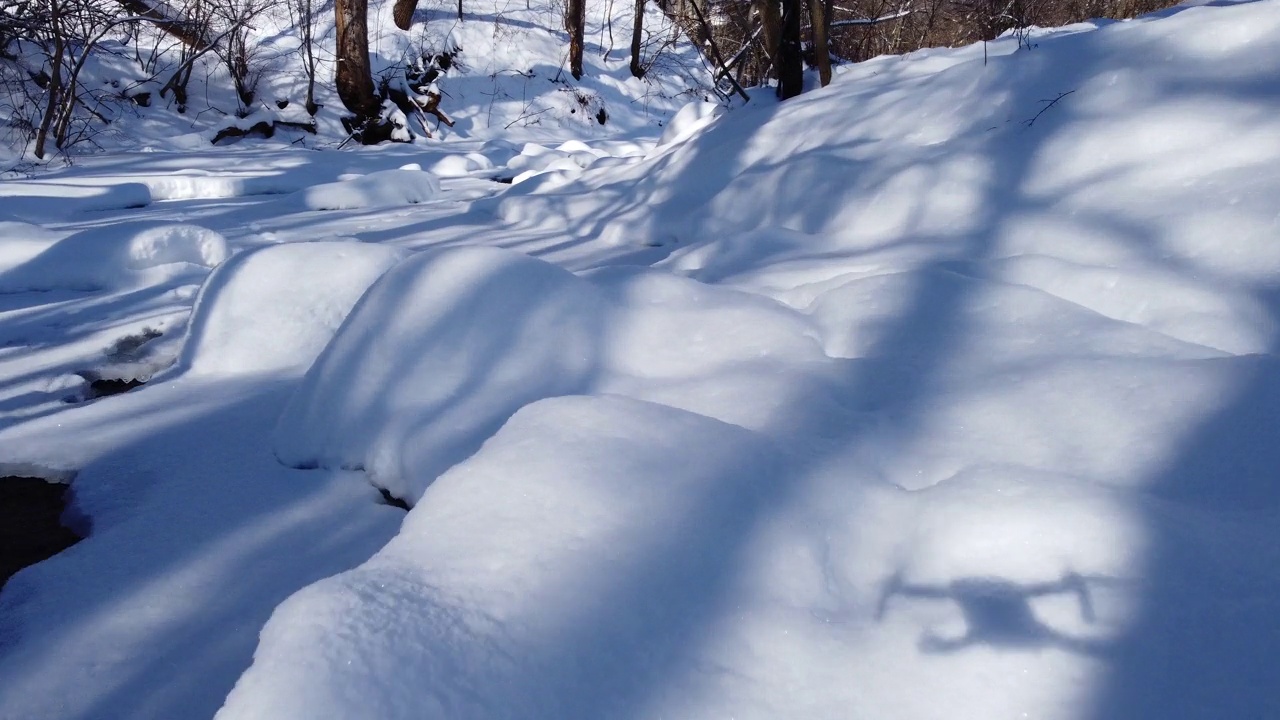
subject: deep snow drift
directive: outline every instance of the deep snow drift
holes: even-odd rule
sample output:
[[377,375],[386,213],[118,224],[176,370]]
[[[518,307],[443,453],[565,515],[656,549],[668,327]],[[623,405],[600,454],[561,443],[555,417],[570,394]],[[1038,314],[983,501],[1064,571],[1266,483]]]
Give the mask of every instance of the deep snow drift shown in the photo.
[[[0,294],[0,469],[72,480],[72,522],[90,530],[84,542],[15,576],[0,594],[0,718],[704,718],[1266,718],[1280,713],[1280,514],[1277,333],[1280,308],[1280,1],[1262,0],[1037,32],[1028,51],[1017,40],[875,60],[846,69],[832,86],[778,105],[764,94],[728,113],[692,106],[661,139],[520,144],[495,140],[343,153],[124,155],[4,189],[7,197],[72,195],[61,215],[0,199],[5,267],[21,269],[43,252],[125,219],[206,227],[236,253],[211,272],[200,263],[117,283]],[[133,211],[104,201],[152,170],[288,186],[291,196],[223,195],[219,181]],[[382,178],[433,171],[440,184],[421,197],[387,193],[365,208],[320,209],[299,200],[325,182],[386,187]],[[74,407],[63,402],[85,369],[167,363],[171,365],[140,390]],[[413,505],[406,516],[373,487]]]

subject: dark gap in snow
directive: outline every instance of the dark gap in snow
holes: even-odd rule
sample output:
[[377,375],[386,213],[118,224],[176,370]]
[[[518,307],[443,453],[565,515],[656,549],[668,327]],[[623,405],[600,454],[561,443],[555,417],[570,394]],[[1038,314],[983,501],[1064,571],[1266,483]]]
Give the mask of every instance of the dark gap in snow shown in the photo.
[[105,367],[76,373],[88,383],[87,387],[63,400],[68,403],[79,403],[120,394],[145,384],[157,370],[169,364],[168,362],[145,361],[149,343],[163,335],[161,331],[147,327],[138,332],[118,339],[105,353],[108,363]]
[[61,517],[66,505],[68,485],[31,477],[5,476],[0,478],[0,588],[19,570],[45,560],[79,542],[84,537],[61,524]]
[[409,504],[404,500],[391,494],[386,488],[377,488],[382,498],[384,504],[402,509],[406,511],[411,509]]
[[82,373],[82,377],[89,381],[89,387],[84,399],[89,400],[121,394],[145,384],[146,380],[138,379],[102,378],[93,379]]
[[96,371],[89,370],[77,372],[88,384],[85,388],[64,398],[64,402],[70,404],[81,403],[121,394],[145,384],[149,378],[129,378],[102,376]]
[[497,183],[506,184],[512,184],[515,177],[493,177],[492,180]]

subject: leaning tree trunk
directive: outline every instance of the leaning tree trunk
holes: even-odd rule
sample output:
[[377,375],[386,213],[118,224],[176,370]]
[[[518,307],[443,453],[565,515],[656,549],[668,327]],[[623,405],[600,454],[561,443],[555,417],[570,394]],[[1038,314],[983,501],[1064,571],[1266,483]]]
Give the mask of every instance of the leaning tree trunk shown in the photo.
[[575,79],[581,79],[583,72],[583,65],[585,12],[585,0],[568,0],[566,19],[566,28],[570,35],[570,51],[569,56],[570,70]]
[[[402,30],[406,31],[410,29],[411,22],[419,0],[396,0],[393,7],[393,20],[396,26]],[[461,18],[461,0],[459,0],[459,12]]]
[[801,95],[803,84],[803,64],[801,40],[801,24],[802,0],[783,0],[782,26],[777,58],[775,62],[779,80],[778,95],[782,100]]
[[378,116],[381,107],[375,95],[370,66],[367,31],[367,0],[335,0],[337,47],[337,65],[335,83],[339,97],[346,108],[357,117],[358,121],[365,122]]
[[637,78],[643,78],[645,71],[641,63],[641,48],[645,0],[635,0],[634,22],[631,40],[631,53],[630,70],[632,75]]
[[830,0],[809,0],[811,13],[813,48],[815,63],[819,71],[821,86],[826,87],[831,81],[831,63],[828,34],[826,3]]

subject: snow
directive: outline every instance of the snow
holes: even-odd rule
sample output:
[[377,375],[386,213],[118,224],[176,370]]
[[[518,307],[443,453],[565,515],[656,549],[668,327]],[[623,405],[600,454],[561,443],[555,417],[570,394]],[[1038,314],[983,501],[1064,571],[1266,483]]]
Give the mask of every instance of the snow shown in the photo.
[[303,207],[313,210],[345,210],[375,208],[406,204],[416,204],[430,200],[440,193],[440,184],[434,175],[415,165],[411,165],[400,169],[376,172],[341,182],[310,186],[298,194]]
[[351,242],[332,241],[277,245],[241,253],[209,275],[196,301],[179,366],[197,375],[304,372],[326,346],[356,302],[381,275],[406,255],[390,247]]
[[492,162],[484,155],[477,153],[462,154],[449,155],[433,163],[429,169],[432,174],[441,178],[464,177],[479,172],[492,169]]
[[725,107],[719,103],[701,102],[694,102],[686,105],[673,117],[667,125],[657,143],[657,148],[661,148],[681,142],[688,139],[709,125],[716,119],[724,114]]
[[[699,582],[718,572],[719,553],[749,529],[752,507],[767,500],[777,486],[776,459],[750,432],[697,415],[621,398],[570,396],[535,402],[520,410],[485,446],[481,454],[446,474],[426,492],[420,511],[412,512],[394,541],[358,569],[304,590],[279,609],[263,632],[262,648],[217,718],[319,717],[599,717],[626,708],[634,685],[676,659],[688,614],[701,615]],[[359,698],[331,677],[348,672],[352,658],[362,658],[357,673],[386,690]]]
[[11,215],[17,219],[36,222],[53,218],[62,218],[71,213],[90,213],[99,211],[138,208],[148,206],[153,199],[147,185],[143,183],[114,183],[107,185],[74,182],[41,182],[17,184],[10,183],[0,184],[0,213]]
[[[477,67],[458,85],[459,129],[436,142],[344,152],[253,146],[106,155],[4,186],[0,222],[0,306],[0,469],[72,481],[70,520],[90,535],[70,550],[18,573],[0,593],[0,718],[567,718],[1267,718],[1280,709],[1280,561],[1277,465],[1280,167],[1280,1],[1181,7],[1131,21],[1035,31],[1030,51],[1013,38],[844,66],[830,86],[778,104],[765,89],[728,111],[695,104],[661,130],[642,105],[609,105],[612,127],[577,123],[481,128],[498,68]],[[506,90],[553,75],[557,57],[469,19],[456,28],[473,47],[541,57]],[[177,365],[122,396],[73,403],[89,370],[155,370],[167,359]],[[167,176],[211,179],[137,208],[80,203]],[[517,93],[493,99],[501,124],[540,108]]]
[[225,238],[217,232],[195,225],[140,221],[84,230],[53,243],[38,254],[0,274],[0,290],[7,292],[63,289],[87,291],[121,289],[136,284],[151,283],[177,276],[206,272],[226,259],[228,251]]
[[584,387],[597,362],[592,346],[601,302],[588,285],[566,271],[517,253],[488,248],[470,248],[419,254],[394,268],[373,286],[308,374],[279,421],[275,436],[275,453],[287,466],[367,469],[371,482],[412,503],[436,475],[467,456],[520,406],[539,398],[572,393]]

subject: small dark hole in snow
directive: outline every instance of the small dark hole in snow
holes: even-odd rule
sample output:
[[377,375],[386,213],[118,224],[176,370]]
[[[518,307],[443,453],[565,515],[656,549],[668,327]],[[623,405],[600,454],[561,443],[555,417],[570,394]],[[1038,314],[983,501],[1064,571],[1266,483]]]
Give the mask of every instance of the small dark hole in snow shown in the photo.
[[67,403],[80,403],[125,393],[146,383],[146,379],[133,379],[101,377],[95,371],[83,371],[78,374],[87,381],[88,386],[81,391],[63,399]]
[[493,177],[492,180],[497,183],[506,184],[512,184],[515,177]]
[[102,378],[91,381],[89,385],[89,395],[87,399],[95,399],[123,393],[145,384],[144,380],[132,379],[127,380],[121,379]]
[[47,559],[80,541],[82,537],[61,524],[60,519],[66,504],[67,485],[49,482],[38,478],[6,476],[0,478],[0,588],[19,570]]
[[402,509],[406,511],[410,510],[410,507],[406,501],[393,495],[386,488],[378,488],[384,504]]
[[605,125],[608,119],[608,115],[604,108],[600,108],[595,116],[597,121],[601,125]]

